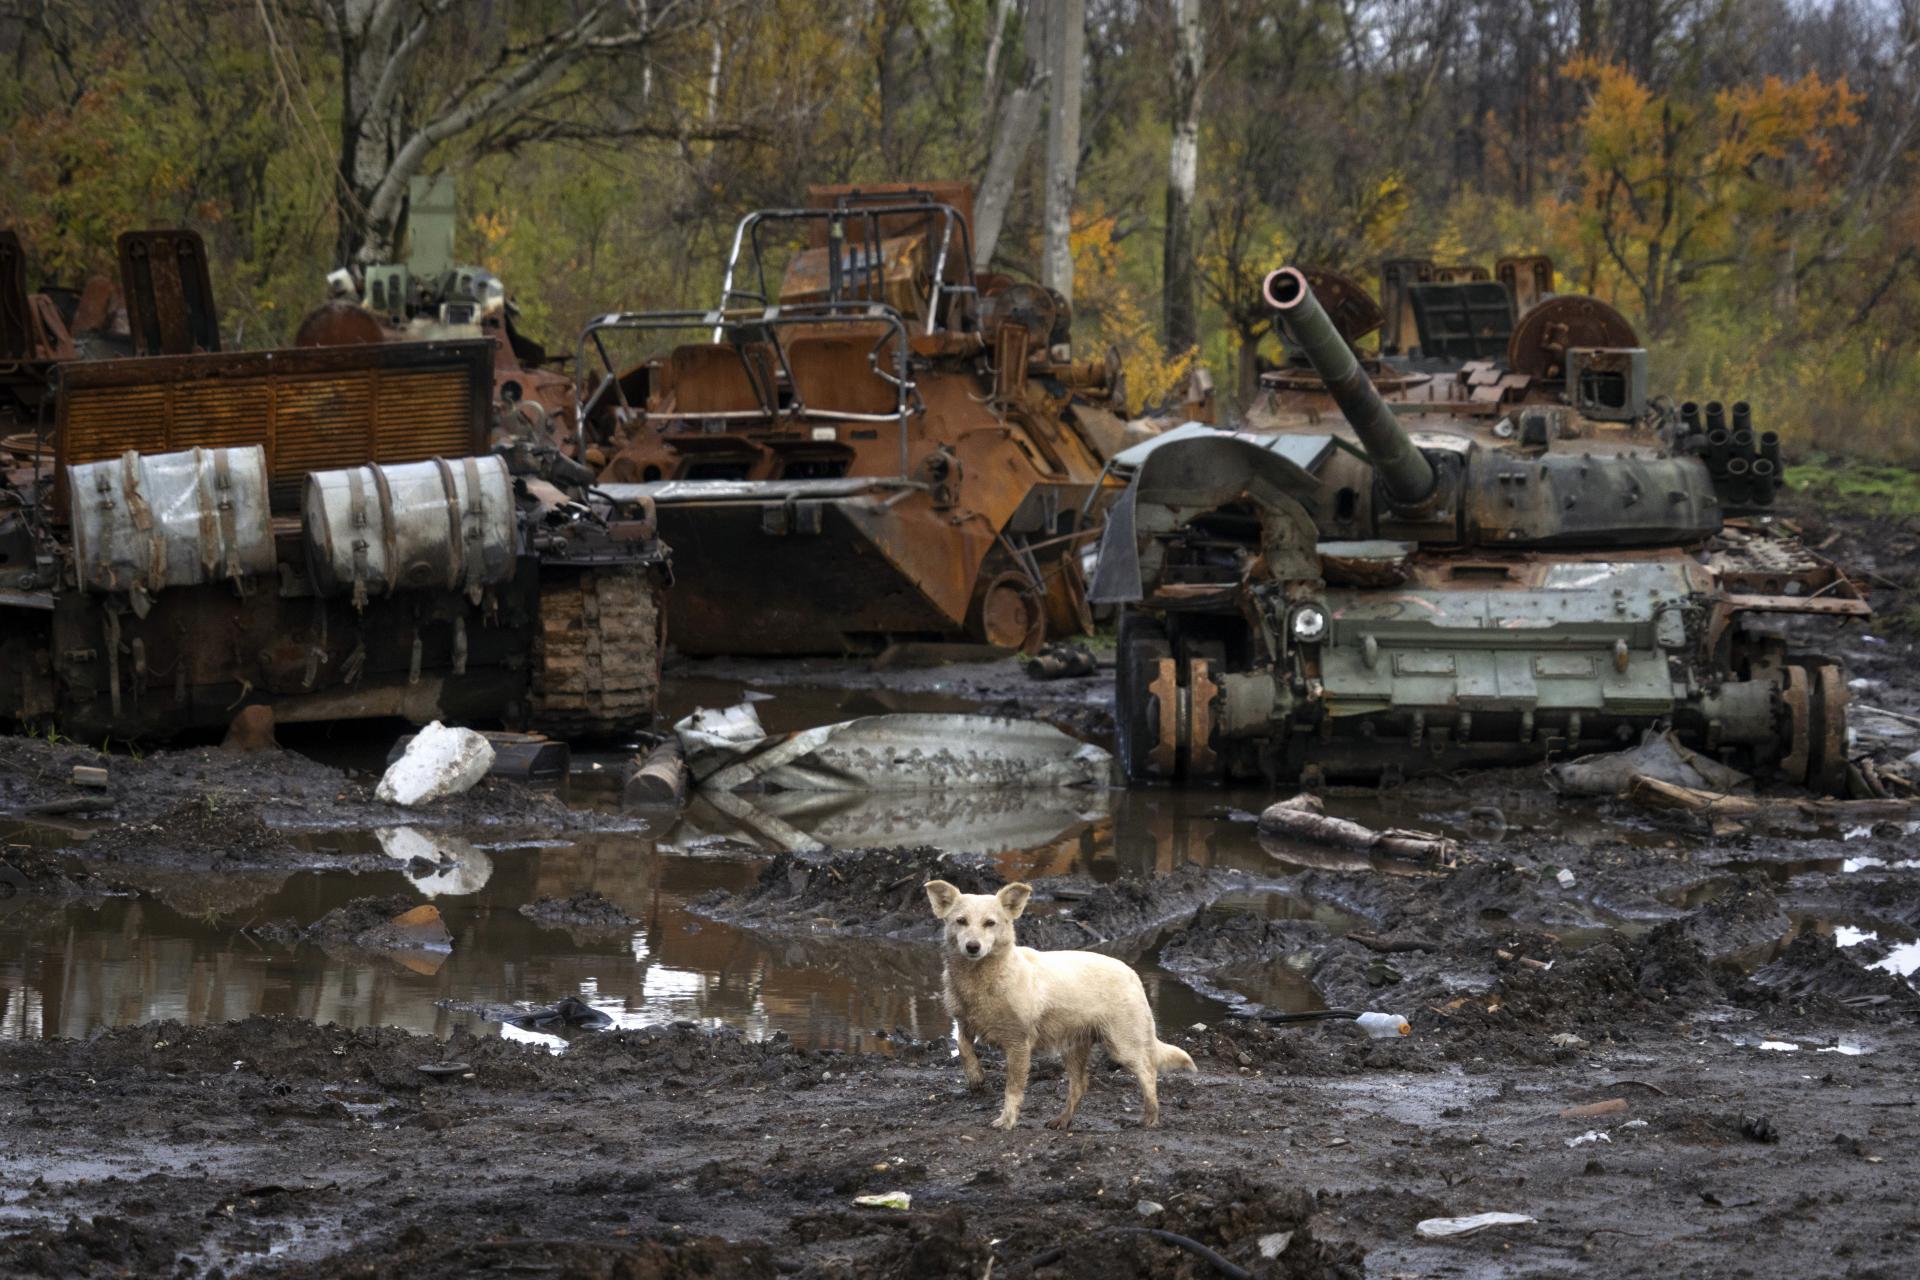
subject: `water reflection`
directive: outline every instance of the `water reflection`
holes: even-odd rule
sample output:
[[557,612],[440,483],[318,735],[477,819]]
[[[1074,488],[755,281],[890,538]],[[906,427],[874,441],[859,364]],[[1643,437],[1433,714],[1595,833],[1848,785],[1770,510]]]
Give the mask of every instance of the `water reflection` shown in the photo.
[[[0,1036],[86,1036],[96,1028],[162,1018],[210,1021],[268,1012],[345,1025],[383,1024],[441,1036],[464,1024],[479,1034],[532,1036],[477,1017],[475,1005],[542,1005],[576,994],[624,1027],[680,1020],[729,1025],[759,1037],[781,1030],[808,1047],[886,1048],[885,1032],[935,1036],[947,1025],[938,1003],[938,956],[930,945],[766,936],[701,919],[687,908],[706,893],[750,886],[775,842],[708,807],[696,806],[664,832],[472,839],[424,828],[315,833],[297,838],[314,846],[389,857],[392,871],[232,877],[152,877],[141,886],[150,896],[67,905],[23,896],[0,902]],[[1262,842],[1249,818],[1269,797],[1257,792],[1076,790],[1016,796],[755,797],[785,823],[840,844],[924,844],[990,853],[1008,877],[1082,874],[1099,880],[1170,872],[1189,862],[1268,873],[1314,864],[1315,851]],[[273,920],[305,925],[353,899],[373,895],[433,898],[455,940],[450,954],[388,955],[269,942],[248,930]],[[569,898],[584,889],[602,894],[639,925],[613,933],[538,924],[518,909],[540,898]],[[1138,965],[1162,1019],[1175,1025],[1218,1018],[1225,1010],[1157,968],[1151,953]],[[1229,1002],[1252,998],[1273,1007],[1310,1007],[1317,998],[1295,974],[1278,970],[1230,975],[1219,994]],[[1228,908],[1322,915],[1325,909],[1264,895]],[[1417,815],[1383,809],[1361,819],[1410,826]],[[595,802],[588,787],[575,789],[574,803]]]

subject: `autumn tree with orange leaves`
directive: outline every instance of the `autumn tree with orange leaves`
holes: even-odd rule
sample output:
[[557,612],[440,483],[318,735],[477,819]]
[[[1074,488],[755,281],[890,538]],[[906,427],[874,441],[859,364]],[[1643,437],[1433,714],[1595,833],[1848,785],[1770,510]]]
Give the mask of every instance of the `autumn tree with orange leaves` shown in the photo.
[[1811,72],[1791,82],[1770,76],[1758,84],[1721,90],[1706,101],[1690,101],[1677,94],[1655,92],[1620,65],[1581,56],[1570,63],[1565,74],[1590,85],[1588,104],[1580,120],[1584,231],[1603,245],[1607,257],[1633,287],[1652,333],[1668,332],[1678,317],[1680,287],[1708,270],[1749,263],[1758,255],[1786,255],[1785,276],[1791,281],[1795,255],[1821,246],[1805,244],[1827,212],[1831,186],[1838,178],[1839,136],[1858,121],[1854,109],[1860,99],[1842,79],[1830,82]]

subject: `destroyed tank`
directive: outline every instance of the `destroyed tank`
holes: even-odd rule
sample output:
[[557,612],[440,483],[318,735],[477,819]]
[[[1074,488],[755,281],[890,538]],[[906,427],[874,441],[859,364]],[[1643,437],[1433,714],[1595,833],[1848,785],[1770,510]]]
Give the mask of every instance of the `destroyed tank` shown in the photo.
[[[1833,793],[1845,789],[1847,685],[1839,662],[1795,649],[1779,624],[1786,617],[1861,618],[1869,606],[1843,573],[1774,526],[1766,515],[1778,469],[1778,438],[1756,432],[1747,404],[1676,405],[1646,393],[1646,355],[1619,314],[1595,299],[1532,290],[1524,312],[1512,282],[1488,279],[1392,280],[1385,309],[1343,276],[1282,268],[1264,288],[1297,361],[1269,375],[1255,430],[1176,429],[1120,455],[1130,486],[1109,515],[1092,597],[1121,608],[1115,696],[1120,756],[1129,780],[1390,781],[1419,772],[1519,763],[1625,746],[1663,725],[1697,751]],[[1398,359],[1363,360],[1352,344],[1404,301],[1420,337],[1385,335]]]
[[122,285],[134,356],[81,360],[51,299],[27,293],[16,239],[0,234],[0,420],[0,576],[0,718],[80,737],[151,738],[226,724],[241,706],[265,703],[282,722],[386,717],[494,722],[567,736],[621,733],[651,720],[657,687],[667,554],[645,498],[610,499],[591,490],[579,465],[530,440],[494,442],[495,345],[486,339],[392,342],[221,352],[203,249],[196,233],[165,231],[121,236]]
[[[582,457],[604,448],[610,459],[597,487],[618,499],[652,501],[686,583],[668,605],[673,644],[689,654],[833,654],[875,651],[900,640],[965,641],[1036,651],[1048,635],[1078,633],[1089,626],[1081,559],[1110,486],[1102,469],[1123,425],[1107,408],[1118,399],[1113,361],[1077,362],[1067,357],[1068,309],[1056,295],[1032,285],[974,273],[969,228],[970,190],[962,184],[814,189],[809,207],[755,211],[737,225],[718,306],[710,311],[623,313],[596,318],[581,336]],[[678,342],[628,362],[610,347]]]

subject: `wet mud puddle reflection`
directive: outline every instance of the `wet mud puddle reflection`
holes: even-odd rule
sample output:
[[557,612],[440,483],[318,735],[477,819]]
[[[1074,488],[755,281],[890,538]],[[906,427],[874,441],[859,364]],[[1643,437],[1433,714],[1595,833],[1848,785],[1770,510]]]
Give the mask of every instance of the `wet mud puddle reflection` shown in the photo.
[[[1058,792],[757,797],[775,820],[763,828],[698,802],[660,831],[509,840],[408,828],[301,835],[311,849],[384,856],[392,870],[202,875],[134,897],[61,902],[31,895],[0,896],[0,1037],[87,1036],[99,1028],[169,1018],[202,1023],[268,1012],[345,1025],[391,1025],[422,1033],[518,1036],[560,1046],[560,1038],[501,1023],[510,1006],[540,1007],[573,995],[623,1027],[689,1020],[761,1036],[783,1033],[805,1046],[885,1050],[897,1034],[922,1039],[945,1034],[934,945],[766,934],[705,919],[690,908],[707,893],[748,889],[785,831],[840,847],[925,844],[990,854],[1009,878],[1079,874],[1097,880],[1170,873],[1190,863],[1276,877],[1306,871],[1392,874],[1363,856],[1262,840],[1250,817],[1271,798],[1263,792],[1064,790]],[[1248,1001],[1280,1011],[1323,1007],[1310,981],[1284,958],[1182,982],[1152,948],[1136,962],[1163,1026],[1215,1020]],[[449,950],[375,953],[294,939],[275,923],[304,926],[357,899],[390,896],[435,904],[453,938]],[[1563,813],[1487,815],[1463,800],[1457,812],[1418,811],[1389,801],[1343,801],[1341,813],[1374,826],[1428,826],[1483,843],[1537,827],[1572,839]],[[1225,898],[1219,909],[1318,924],[1337,936],[1357,924],[1332,904],[1255,891]],[[631,922],[608,927],[539,922],[520,911],[525,904],[597,893]],[[612,771],[578,756],[568,800],[587,809],[616,805]],[[75,842],[71,832],[38,828],[4,833],[7,840],[57,848]]]
[[[714,890],[741,891],[754,884],[770,847],[764,839],[697,805],[659,834],[597,833],[505,842],[418,828],[323,832],[294,837],[314,852],[385,856],[393,870],[274,872],[192,877],[142,896],[60,902],[24,894],[0,900],[0,1037],[87,1037],[99,1028],[166,1018],[201,1024],[266,1012],[349,1026],[384,1024],[444,1037],[457,1028],[560,1045],[559,1037],[502,1024],[505,1006],[543,1006],[574,995],[624,1027],[689,1020],[761,1036],[782,1032],[805,1046],[885,1050],[894,1035],[930,1038],[947,1030],[938,999],[939,958],[933,944],[768,935],[702,918],[689,906]],[[1221,820],[1224,796],[1064,791],[1021,795],[817,798],[782,812],[784,821],[837,845],[926,844],[991,853],[1007,876],[1085,875],[1107,881],[1128,872],[1169,872],[1187,861],[1268,871],[1272,861],[1247,823]],[[453,938],[449,949],[373,952],[291,938],[288,932],[369,896],[433,902]],[[1163,1024],[1215,1021],[1227,1010],[1158,967],[1151,951],[1138,964]],[[535,921],[521,906],[596,892],[633,922],[612,928]],[[1272,1007],[1317,1007],[1310,986],[1244,992]],[[589,764],[572,789],[572,802],[594,808],[612,798],[596,791]],[[57,847],[75,842],[72,833],[20,830],[7,840]]]

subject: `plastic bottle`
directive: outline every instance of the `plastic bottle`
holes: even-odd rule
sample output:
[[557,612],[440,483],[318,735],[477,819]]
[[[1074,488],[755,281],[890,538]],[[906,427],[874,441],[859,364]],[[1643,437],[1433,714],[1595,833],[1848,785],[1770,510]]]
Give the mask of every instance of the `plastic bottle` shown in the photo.
[[1388,1038],[1411,1035],[1411,1026],[1405,1018],[1396,1014],[1369,1011],[1361,1013],[1354,1021],[1372,1038]]

